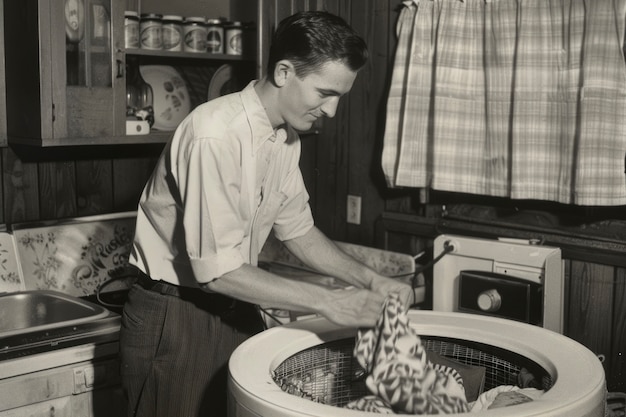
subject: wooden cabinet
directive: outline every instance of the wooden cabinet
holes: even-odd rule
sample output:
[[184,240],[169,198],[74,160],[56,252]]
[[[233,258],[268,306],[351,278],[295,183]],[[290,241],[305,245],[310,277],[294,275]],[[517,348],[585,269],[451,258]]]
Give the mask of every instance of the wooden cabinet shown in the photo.
[[209,65],[218,66],[226,62],[248,63],[252,69],[250,78],[254,77],[255,50],[244,56],[217,55],[138,50],[126,51],[124,45],[124,13],[127,4],[126,0],[22,0],[4,2],[6,55],[7,136],[10,143],[47,147],[54,146],[154,143],[165,142],[172,132],[151,132],[146,135],[126,135],[126,93],[127,61],[134,65],[155,64],[195,67]]
[[123,2],[112,0],[25,0],[20,2],[4,1],[5,21],[7,105],[7,128],[10,142],[47,146],[67,143],[68,139],[110,137],[121,135],[125,131],[123,45]]

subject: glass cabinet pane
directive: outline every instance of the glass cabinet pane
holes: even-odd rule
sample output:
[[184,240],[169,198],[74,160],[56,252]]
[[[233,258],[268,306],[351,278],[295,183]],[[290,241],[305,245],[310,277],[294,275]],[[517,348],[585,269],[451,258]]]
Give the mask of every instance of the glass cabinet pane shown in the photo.
[[66,42],[67,86],[104,87],[112,87],[111,56],[111,0],[64,0],[64,7]]

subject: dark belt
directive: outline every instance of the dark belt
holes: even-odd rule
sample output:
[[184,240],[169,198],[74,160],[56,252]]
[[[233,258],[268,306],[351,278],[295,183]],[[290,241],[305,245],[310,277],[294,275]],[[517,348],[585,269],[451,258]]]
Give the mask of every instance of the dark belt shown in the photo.
[[222,320],[234,327],[243,334],[252,335],[264,330],[264,324],[259,313],[257,306],[217,293],[211,293],[204,291],[200,288],[194,288],[179,286],[162,281],[157,281],[136,268],[137,274],[137,279],[135,283],[146,290],[164,295],[176,297],[185,301],[192,302],[198,307],[214,315],[221,317]]
[[204,291],[200,288],[195,288],[179,286],[163,281],[153,280],[150,276],[137,269],[137,277],[136,284],[149,291],[171,296],[196,303],[215,314],[223,314],[224,312],[233,310],[238,304],[247,304],[236,300],[230,297],[216,293],[211,293]]

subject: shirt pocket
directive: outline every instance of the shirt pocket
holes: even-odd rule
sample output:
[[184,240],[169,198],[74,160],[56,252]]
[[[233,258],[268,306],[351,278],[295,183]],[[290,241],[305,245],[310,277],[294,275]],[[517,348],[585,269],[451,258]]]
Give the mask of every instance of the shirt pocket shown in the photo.
[[288,199],[287,195],[279,191],[274,190],[267,196],[263,199],[259,208],[253,230],[252,241],[256,242],[256,246],[254,255],[257,255],[261,250],[279,214],[282,205]]

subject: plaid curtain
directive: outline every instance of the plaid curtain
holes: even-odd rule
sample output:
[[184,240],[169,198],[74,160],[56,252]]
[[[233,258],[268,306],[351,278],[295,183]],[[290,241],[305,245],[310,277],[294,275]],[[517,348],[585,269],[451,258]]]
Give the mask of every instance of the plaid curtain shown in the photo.
[[414,187],[522,199],[548,200],[568,204],[605,206],[626,204],[626,69],[623,50],[626,13],[626,0],[414,0],[405,2],[397,23],[398,42],[388,101],[382,163],[388,185],[392,187]]

